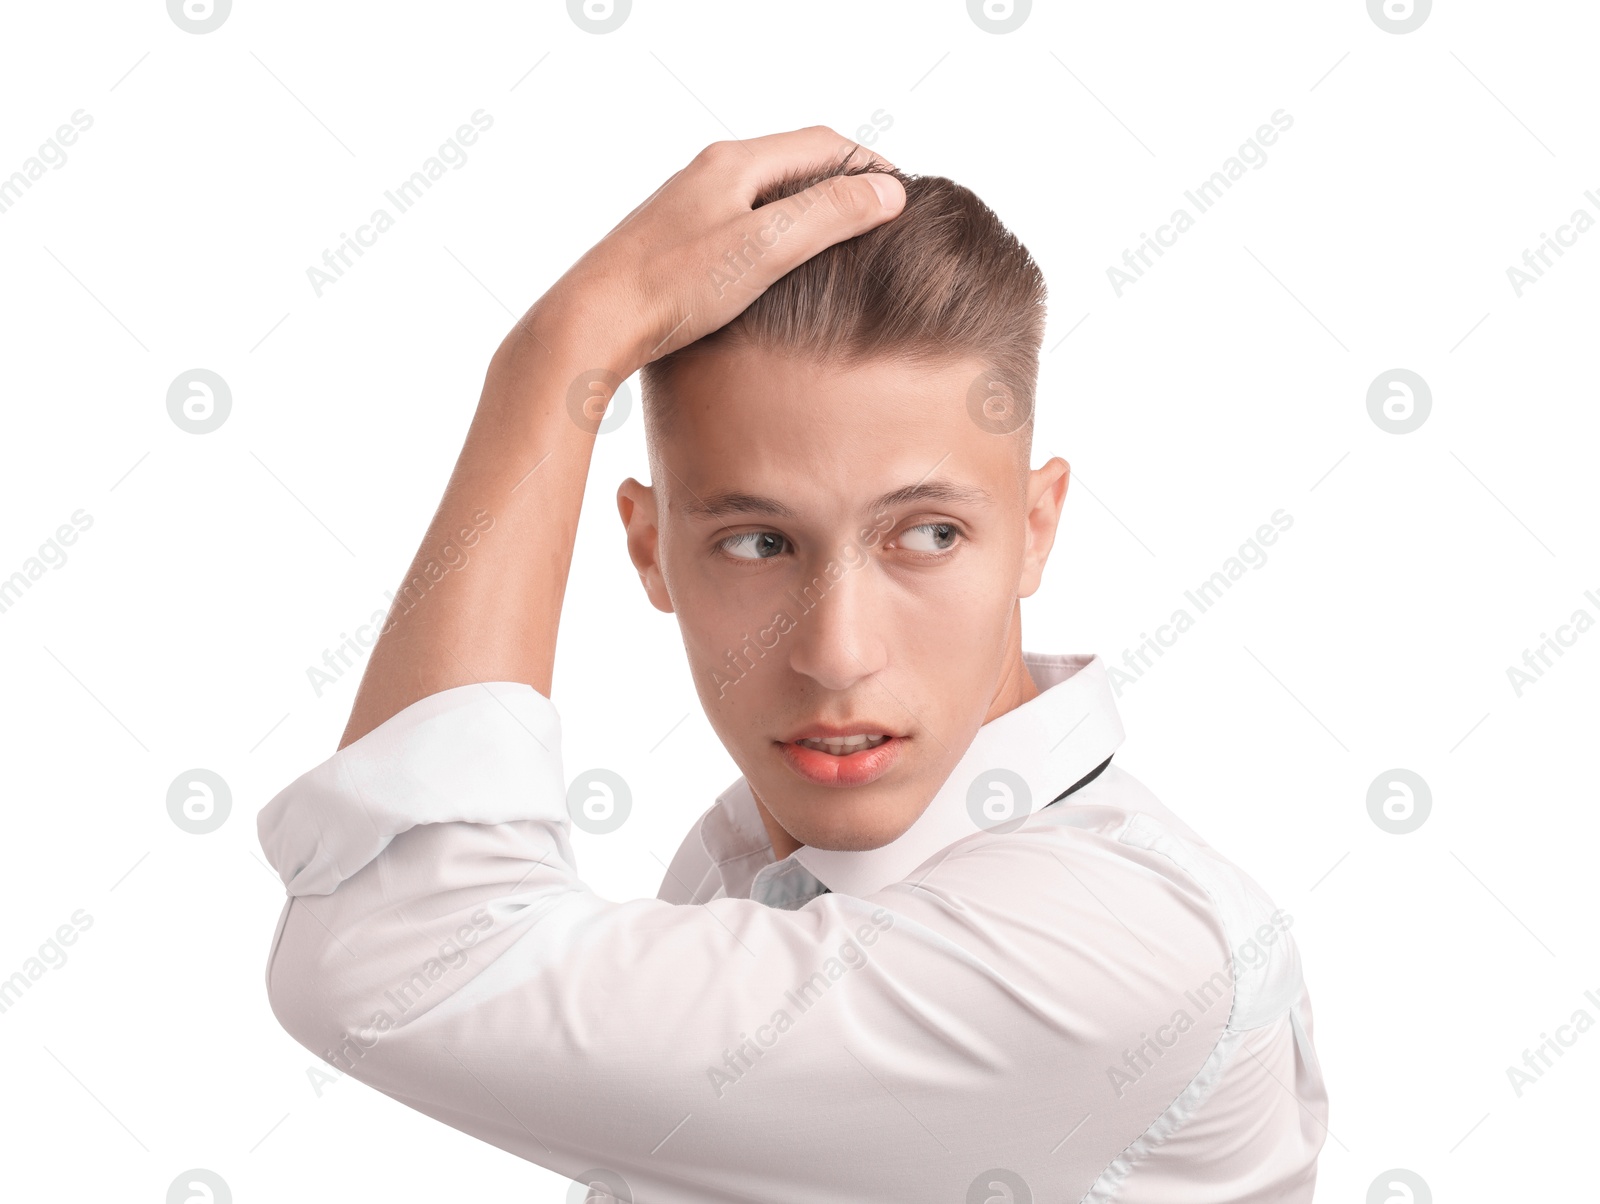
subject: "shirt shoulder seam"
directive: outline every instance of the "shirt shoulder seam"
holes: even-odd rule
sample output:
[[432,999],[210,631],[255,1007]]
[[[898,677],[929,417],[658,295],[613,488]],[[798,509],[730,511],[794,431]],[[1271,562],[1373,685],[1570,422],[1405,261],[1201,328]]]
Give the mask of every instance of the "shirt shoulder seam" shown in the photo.
[[[1238,994],[1236,989],[1230,992],[1229,1012],[1215,1043],[1190,1081],[1147,1127],[1110,1161],[1082,1198],[1079,1204],[1110,1204],[1117,1188],[1139,1162],[1154,1152],[1160,1144],[1177,1132],[1197,1113],[1219,1080],[1227,1058],[1226,1046],[1237,1043],[1242,1035],[1232,1027],[1237,1013]],[[1204,891],[1216,923],[1227,933],[1221,905],[1209,886],[1163,849],[1149,845],[1134,845],[1160,855]],[[1115,836],[1119,843],[1134,844],[1126,838],[1137,821],[1142,820],[1165,830],[1158,819],[1143,811],[1132,811]],[[1234,971],[1232,950],[1227,957],[1231,975]],[[1190,1106],[1180,1114],[1175,1114],[1186,1101]]]

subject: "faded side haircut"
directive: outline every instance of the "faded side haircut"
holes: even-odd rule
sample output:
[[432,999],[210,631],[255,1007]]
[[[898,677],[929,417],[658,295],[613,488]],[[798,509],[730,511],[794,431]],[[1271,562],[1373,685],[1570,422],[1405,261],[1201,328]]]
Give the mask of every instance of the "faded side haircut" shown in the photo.
[[[641,378],[647,433],[656,438],[670,430],[673,405],[671,386],[675,368],[693,357],[744,344],[846,369],[876,358],[931,364],[972,357],[987,365],[966,401],[979,428],[997,434],[1018,433],[1025,457],[1031,443],[1033,406],[1045,320],[1046,289],[1043,274],[1026,248],[975,193],[945,177],[910,175],[877,162],[849,165],[856,148],[837,163],[773,182],[755,198],[754,209],[781,202],[831,177],[882,170],[903,184],[907,199],[902,213],[864,233],[828,247],[777,280],[730,323],[642,368]],[[712,269],[710,287],[723,287],[746,267],[736,255]],[[743,255],[760,254],[753,245]]]

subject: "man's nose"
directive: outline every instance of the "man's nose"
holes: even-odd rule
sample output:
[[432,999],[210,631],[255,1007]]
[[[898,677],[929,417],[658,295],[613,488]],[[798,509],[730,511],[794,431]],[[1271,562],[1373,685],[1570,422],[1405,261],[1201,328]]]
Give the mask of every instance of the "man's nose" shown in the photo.
[[869,563],[858,563],[857,567],[845,567],[835,580],[819,565],[807,585],[791,596],[802,599],[801,613],[795,614],[796,629],[789,635],[791,668],[831,691],[843,691],[882,670],[887,664],[888,645],[883,628],[882,600]]

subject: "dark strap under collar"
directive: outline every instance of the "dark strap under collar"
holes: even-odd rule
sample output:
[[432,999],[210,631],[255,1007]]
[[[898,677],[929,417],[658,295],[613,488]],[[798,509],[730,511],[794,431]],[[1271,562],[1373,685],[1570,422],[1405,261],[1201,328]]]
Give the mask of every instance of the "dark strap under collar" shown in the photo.
[[1047,806],[1059,801],[1090,783],[1108,767],[1112,758],[1108,758],[1078,781],[1064,791],[1054,799]]
[[[1110,765],[1112,758],[1108,758],[1052,800],[1048,806],[1060,801],[1090,783],[1096,778]],[[820,894],[832,893],[830,888],[824,885]]]

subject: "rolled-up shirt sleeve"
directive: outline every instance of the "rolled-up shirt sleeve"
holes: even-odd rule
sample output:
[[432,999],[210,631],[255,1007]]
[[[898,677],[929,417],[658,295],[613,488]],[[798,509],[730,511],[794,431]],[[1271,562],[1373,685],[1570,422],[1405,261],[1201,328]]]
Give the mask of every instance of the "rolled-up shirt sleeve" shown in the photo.
[[[1093,814],[1028,843],[980,834],[958,845],[926,873],[863,898],[828,892],[792,911],[734,897],[697,905],[600,899],[579,877],[570,845],[558,717],[550,700],[524,684],[488,682],[444,691],[417,702],[287,786],[258,815],[259,839],[290,895],[268,959],[267,995],[284,1030],[317,1055],[410,1107],[573,1179],[598,1167],[622,1178],[638,1200],[765,1201],[960,1200],[978,1172],[999,1166],[1023,1177],[1037,1200],[1079,1193],[1195,1079],[1222,1033],[1228,999],[1174,1031],[1185,989],[1214,980],[1229,951],[1203,891],[1161,856],[1122,845],[1096,829]],[[1166,1033],[1137,1066],[1123,1055]]]

